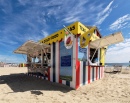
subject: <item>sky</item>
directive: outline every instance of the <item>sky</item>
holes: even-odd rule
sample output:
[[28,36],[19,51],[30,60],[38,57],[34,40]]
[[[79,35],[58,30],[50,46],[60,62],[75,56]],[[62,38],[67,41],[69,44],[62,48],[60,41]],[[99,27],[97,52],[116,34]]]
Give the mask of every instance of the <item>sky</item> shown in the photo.
[[119,63],[124,62],[122,63],[129,62],[130,60],[130,9],[129,11],[130,1],[128,0],[75,0],[0,0],[0,61],[7,62],[12,62],[16,63],[25,62],[25,56],[24,56],[20,54],[14,54],[13,51],[18,47],[28,40],[32,40],[37,41],[63,28],[63,25],[69,25],[77,21],[81,22],[85,25],[97,26],[102,36],[106,36],[110,34],[119,31],[123,32],[122,33],[124,38],[124,42],[110,46],[108,48],[106,54],[106,62],[109,63]]

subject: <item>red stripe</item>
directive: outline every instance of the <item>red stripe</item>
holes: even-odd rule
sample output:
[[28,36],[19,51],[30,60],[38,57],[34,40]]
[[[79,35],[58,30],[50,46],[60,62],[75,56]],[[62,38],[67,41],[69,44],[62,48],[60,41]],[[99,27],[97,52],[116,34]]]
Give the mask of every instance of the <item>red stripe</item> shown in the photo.
[[102,78],[103,76],[103,66],[102,68]]
[[59,83],[62,84],[62,80],[60,79],[59,78]]
[[96,80],[98,80],[98,67],[96,67]]
[[76,90],[80,85],[80,62],[78,60],[78,37],[76,37]]
[[88,66],[88,83],[90,83],[90,66]]
[[76,89],[79,87],[80,83],[80,77],[79,79],[80,75],[80,62],[78,60],[76,63]]
[[50,81],[50,67],[48,70],[48,81]]
[[60,42],[59,40],[59,83],[63,84],[62,83],[62,80],[60,78],[60,43],[62,40],[62,38]]

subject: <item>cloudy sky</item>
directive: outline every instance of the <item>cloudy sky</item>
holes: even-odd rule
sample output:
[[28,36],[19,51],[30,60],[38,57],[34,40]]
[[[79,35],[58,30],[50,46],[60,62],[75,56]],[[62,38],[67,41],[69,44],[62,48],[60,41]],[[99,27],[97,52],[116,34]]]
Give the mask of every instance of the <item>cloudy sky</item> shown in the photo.
[[63,25],[68,25],[76,21],[80,21],[82,23],[86,25],[96,25],[99,29],[103,37],[104,36],[105,36],[115,32],[120,31],[122,32],[125,39],[122,43],[110,46],[107,51],[106,56],[106,62],[129,62],[130,60],[130,9],[129,11],[130,1],[128,0],[92,0],[40,0],[0,0],[0,61],[7,62],[25,62],[24,57],[23,59],[22,55],[14,54],[13,51],[19,46],[28,40],[32,40],[37,41],[49,35],[50,34],[55,32],[63,28]]

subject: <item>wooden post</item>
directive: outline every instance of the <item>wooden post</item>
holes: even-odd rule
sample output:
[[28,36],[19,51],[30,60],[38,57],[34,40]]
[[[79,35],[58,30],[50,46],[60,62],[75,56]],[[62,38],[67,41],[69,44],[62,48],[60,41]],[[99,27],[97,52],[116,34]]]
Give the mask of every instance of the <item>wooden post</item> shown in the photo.
[[41,67],[43,67],[43,63],[44,59],[43,56],[44,58],[43,54],[43,50],[41,50]]

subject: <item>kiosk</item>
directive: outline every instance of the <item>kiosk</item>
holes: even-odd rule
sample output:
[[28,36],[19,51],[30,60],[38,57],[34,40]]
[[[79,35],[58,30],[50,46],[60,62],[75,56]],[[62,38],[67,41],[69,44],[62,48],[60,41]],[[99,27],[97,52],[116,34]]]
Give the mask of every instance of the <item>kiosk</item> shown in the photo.
[[79,88],[80,86],[88,84],[96,80],[100,79],[104,77],[104,71],[105,55],[108,44],[109,45],[121,42],[123,41],[123,37],[121,33],[122,32],[118,32],[105,37],[102,37],[97,27],[87,26],[86,26],[79,22],[76,22],[52,34],[47,37],[40,40],[41,41],[35,42],[30,40],[25,43],[17,49],[13,53],[26,54],[27,56],[27,61],[28,75],[31,76],[35,76],[44,79],[48,80],[48,81],[60,83],[71,87],[75,89]]

